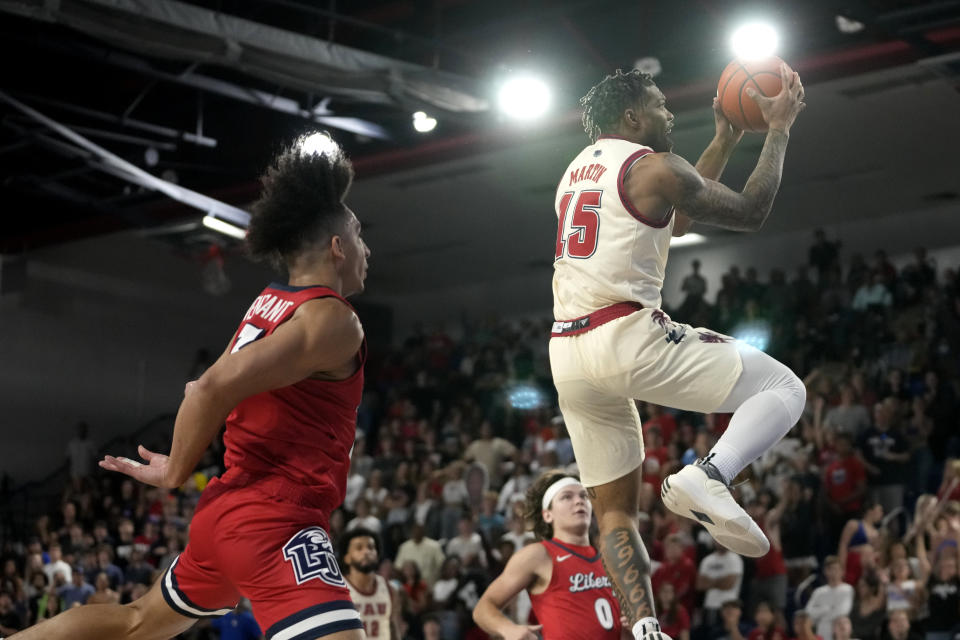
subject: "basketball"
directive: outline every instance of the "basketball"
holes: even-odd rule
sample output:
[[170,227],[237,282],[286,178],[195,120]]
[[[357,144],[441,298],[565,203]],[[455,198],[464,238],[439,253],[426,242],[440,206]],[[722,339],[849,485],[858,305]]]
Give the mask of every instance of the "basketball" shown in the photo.
[[751,61],[736,59],[729,63],[721,75],[717,94],[723,113],[733,125],[746,131],[761,132],[767,131],[768,127],[757,104],[746,92],[748,87],[752,87],[760,93],[768,97],[772,97],[778,94],[781,88],[781,79],[780,66],[783,62],[779,57],[773,56],[765,59]]

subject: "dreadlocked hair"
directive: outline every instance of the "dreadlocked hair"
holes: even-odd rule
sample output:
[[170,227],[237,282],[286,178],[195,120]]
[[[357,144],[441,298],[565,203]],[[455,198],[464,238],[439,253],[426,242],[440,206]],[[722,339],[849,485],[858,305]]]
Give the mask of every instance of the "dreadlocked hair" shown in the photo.
[[285,261],[300,251],[308,244],[326,239],[340,232],[346,210],[343,201],[351,185],[354,174],[352,165],[339,146],[333,145],[321,152],[313,151],[305,141],[318,132],[311,132],[301,136],[278,154],[261,178],[262,193],[253,206],[246,241],[249,254],[255,259],[268,261],[281,268]]
[[650,74],[634,69],[628,72],[617,69],[613,75],[609,75],[589,90],[579,101],[583,109],[582,122],[585,130],[592,142],[596,142],[602,132],[611,130],[619,120],[626,109],[634,106],[638,100],[645,106],[646,89],[655,85]]
[[542,503],[543,497],[549,487],[556,482],[565,477],[570,477],[580,480],[577,476],[558,469],[543,472],[527,489],[524,504],[524,517],[529,528],[532,524],[532,529],[537,539],[542,540],[553,538],[553,528],[552,524],[545,522],[542,515]]

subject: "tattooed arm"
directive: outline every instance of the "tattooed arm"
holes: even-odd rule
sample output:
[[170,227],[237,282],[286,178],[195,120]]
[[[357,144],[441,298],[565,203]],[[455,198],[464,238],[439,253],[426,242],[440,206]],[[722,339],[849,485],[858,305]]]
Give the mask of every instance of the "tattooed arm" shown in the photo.
[[[715,96],[713,103],[716,130],[715,137],[701,155],[695,166],[696,171],[704,178],[715,181],[719,179],[735,147],[743,135],[743,131],[733,126],[723,113],[718,100]],[[689,230],[693,222],[692,218],[678,209],[675,213],[675,220],[672,232],[673,237],[679,237],[685,235]]]
[[792,124],[803,107],[804,92],[798,74],[789,72],[784,65],[781,69],[782,91],[774,98],[766,98],[751,90],[750,95],[757,103],[769,128],[764,146],[757,164],[742,192],[738,193],[712,180],[704,179],[688,162],[671,153],[654,154],[655,162],[649,165],[648,182],[644,185],[676,207],[692,220],[733,230],[750,231],[760,230],[770,212],[781,181],[784,157]]

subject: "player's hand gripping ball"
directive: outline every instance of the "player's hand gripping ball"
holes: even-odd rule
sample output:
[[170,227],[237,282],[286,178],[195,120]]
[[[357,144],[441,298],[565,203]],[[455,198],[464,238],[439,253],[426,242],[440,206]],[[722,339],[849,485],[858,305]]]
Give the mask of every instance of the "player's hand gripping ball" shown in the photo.
[[752,88],[762,95],[772,98],[780,92],[782,84],[780,65],[785,63],[779,58],[773,56],[759,60],[745,60],[735,59],[724,69],[719,82],[717,95],[724,115],[736,127],[745,131],[766,132],[768,127],[756,102],[747,93],[748,88]]

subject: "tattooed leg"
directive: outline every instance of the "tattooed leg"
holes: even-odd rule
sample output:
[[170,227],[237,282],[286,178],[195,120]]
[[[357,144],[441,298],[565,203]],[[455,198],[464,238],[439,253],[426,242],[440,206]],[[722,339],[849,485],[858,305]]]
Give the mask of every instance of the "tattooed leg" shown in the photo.
[[587,489],[597,516],[600,529],[600,549],[604,567],[614,586],[614,590],[620,600],[622,613],[629,618],[632,624],[644,618],[655,616],[654,600],[650,583],[651,564],[646,548],[638,533],[637,522],[641,477],[640,468],[610,483]]

